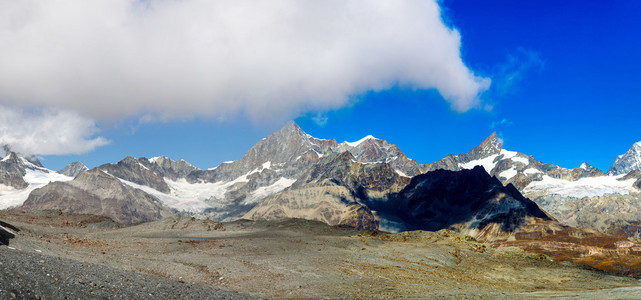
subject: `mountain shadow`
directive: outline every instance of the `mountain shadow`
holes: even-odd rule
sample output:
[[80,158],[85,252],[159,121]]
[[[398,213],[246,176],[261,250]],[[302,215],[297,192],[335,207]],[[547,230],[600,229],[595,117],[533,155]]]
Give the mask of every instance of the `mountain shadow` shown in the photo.
[[411,181],[404,189],[393,195],[386,201],[373,201],[367,204],[373,210],[383,219],[390,220],[390,223],[397,224],[404,230],[423,230],[436,231],[442,229],[452,229],[469,233],[475,236],[486,235],[491,231],[492,236],[510,234],[536,220],[545,221],[552,221],[551,217],[537,206],[534,202],[522,196],[512,184],[505,186],[495,177],[490,176],[482,167],[478,166],[470,170],[453,171],[445,170],[437,170],[416,176]]

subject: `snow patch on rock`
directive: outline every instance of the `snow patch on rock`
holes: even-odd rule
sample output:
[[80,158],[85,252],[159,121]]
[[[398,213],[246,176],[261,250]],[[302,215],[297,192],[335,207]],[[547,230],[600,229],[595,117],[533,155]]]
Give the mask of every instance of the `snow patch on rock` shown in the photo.
[[625,175],[613,176],[585,177],[575,181],[571,181],[553,178],[544,174],[542,181],[534,181],[524,188],[524,194],[535,193],[541,191],[545,191],[549,194],[576,198],[580,199],[585,198],[599,197],[608,194],[616,194],[627,195],[633,192],[639,192],[633,185],[636,179],[622,180],[617,180]]

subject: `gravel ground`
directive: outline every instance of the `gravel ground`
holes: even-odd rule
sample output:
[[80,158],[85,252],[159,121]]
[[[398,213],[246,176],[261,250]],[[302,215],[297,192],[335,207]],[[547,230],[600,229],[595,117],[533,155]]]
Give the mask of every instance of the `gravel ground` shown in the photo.
[[0,245],[0,299],[25,298],[58,299],[89,299],[93,298],[126,299],[241,299],[253,297],[273,298],[320,299],[536,299],[545,298],[606,299],[635,299],[641,292],[641,280],[609,274],[569,262],[554,262],[546,256],[511,247],[496,249],[448,231],[389,234],[328,226],[319,222],[299,220],[284,220],[264,222],[240,221],[222,224],[188,218],[169,218],[160,221],[125,227],[110,225],[103,220],[92,216],[42,212],[0,211],[0,219],[20,230],[8,244],[15,249]]
[[248,295],[166,279],[150,275],[119,270],[96,264],[83,263],[76,261],[46,256],[37,253],[30,253],[0,245],[0,299],[259,299]]

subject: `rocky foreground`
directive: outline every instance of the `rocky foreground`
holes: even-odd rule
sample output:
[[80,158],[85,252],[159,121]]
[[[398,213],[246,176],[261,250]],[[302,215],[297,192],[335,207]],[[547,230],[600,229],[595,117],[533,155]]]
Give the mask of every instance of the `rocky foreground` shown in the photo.
[[223,223],[187,218],[169,218],[139,225],[122,227],[104,217],[48,212],[5,211],[0,213],[0,219],[20,230],[8,245],[0,246],[0,298],[127,298],[131,299],[210,298],[423,298],[451,297],[500,299],[553,297],[615,299],[633,298],[641,292],[641,282],[637,279],[596,270],[590,267],[561,260],[553,261],[549,256],[512,247],[493,248],[493,244],[478,243],[472,238],[444,230],[436,232],[416,231],[392,234],[340,226],[329,226],[320,222],[291,219],[272,221],[242,221]]
[[44,255],[35,251],[26,251],[6,247],[0,250],[0,299],[188,299],[246,299],[255,298],[248,295],[164,278],[152,275],[113,268],[99,264],[85,263],[80,261]]

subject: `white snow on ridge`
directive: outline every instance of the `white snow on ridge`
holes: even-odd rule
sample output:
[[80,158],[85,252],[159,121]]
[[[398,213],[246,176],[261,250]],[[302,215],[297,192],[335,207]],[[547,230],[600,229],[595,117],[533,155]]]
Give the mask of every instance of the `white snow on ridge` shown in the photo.
[[356,147],[365,141],[371,139],[378,139],[371,135],[369,135],[355,142],[349,142],[345,141],[344,143],[351,147]]
[[6,209],[22,205],[26,200],[31,192],[36,189],[42,187],[51,182],[60,181],[69,181],[74,178],[66,176],[53,171],[48,172],[41,168],[35,167],[38,169],[26,169],[26,174],[23,179],[30,185],[23,189],[16,189],[12,187],[0,184],[0,209]]
[[585,162],[581,164],[579,168],[586,170],[587,170],[587,162],[586,164]]
[[517,171],[516,168],[513,167],[500,173],[499,176],[502,177],[506,178],[508,180],[517,175]]
[[322,141],[328,141],[328,139],[325,139],[317,138],[308,134],[306,134],[306,135],[308,139],[312,139]]
[[525,165],[528,165],[529,164],[529,160],[527,158],[521,157],[512,157],[511,159],[512,161],[521,163]]
[[514,157],[518,154],[518,152],[503,149],[497,154],[491,155],[487,157],[475,160],[465,163],[458,165],[464,169],[472,169],[478,165],[482,166],[486,171],[487,173],[491,174],[492,170],[495,168],[496,164],[495,159],[500,156],[502,156],[501,159],[510,159],[518,161],[523,158]]
[[296,179],[281,178],[270,186],[260,187],[253,191],[249,197],[242,202],[245,204],[255,204],[260,200],[266,197],[279,192],[291,186],[296,180]]
[[571,181],[553,178],[544,174],[543,180],[530,183],[524,190],[524,194],[541,191],[545,191],[549,194],[557,195],[565,197],[571,197],[580,199],[583,198],[599,197],[608,194],[616,194],[627,195],[633,192],[639,192],[633,185],[636,179],[631,179],[623,181],[617,180],[625,175],[613,176],[605,176],[581,178],[576,181]]
[[501,149],[500,153],[498,154],[503,155],[503,159],[511,159],[515,158],[518,153],[518,152],[506,150],[505,149]]
[[400,170],[396,169],[395,168],[395,172],[402,177],[408,177],[409,179],[409,176]]
[[543,172],[537,169],[531,168],[529,168],[522,172],[526,175],[530,175],[539,173],[543,173]]
[[459,165],[461,168],[466,169],[472,169],[476,166],[479,165],[483,167],[486,171],[487,173],[491,173],[494,168],[495,168],[496,164],[494,161],[497,157],[498,155],[495,154],[481,159],[471,161],[466,163],[460,164]]

